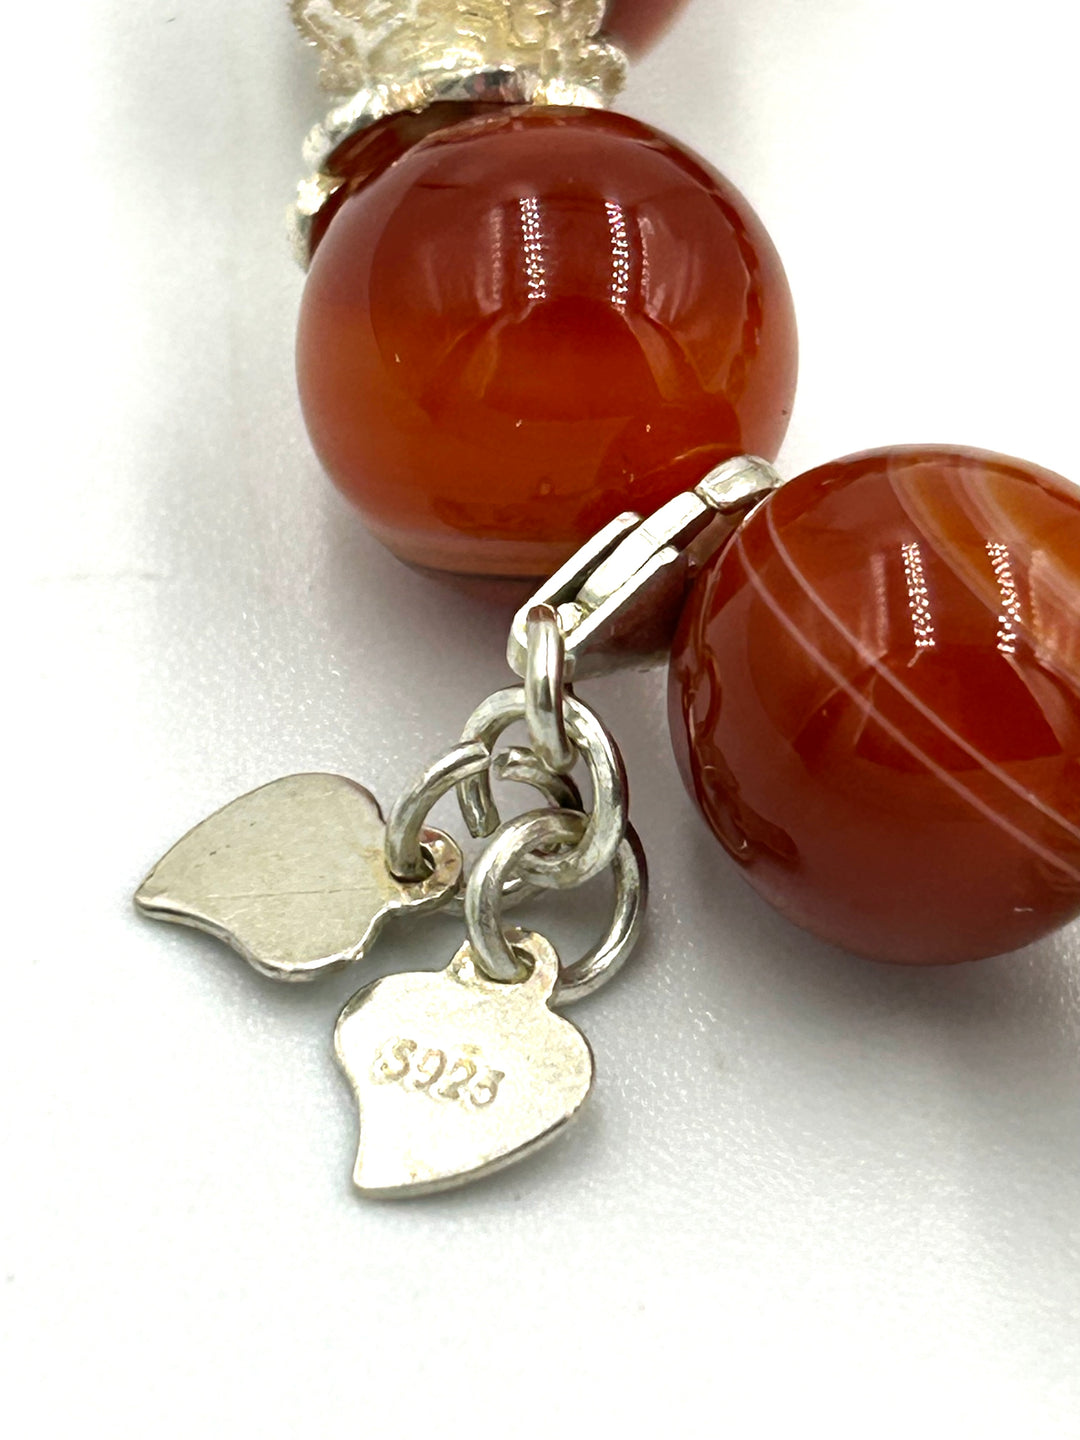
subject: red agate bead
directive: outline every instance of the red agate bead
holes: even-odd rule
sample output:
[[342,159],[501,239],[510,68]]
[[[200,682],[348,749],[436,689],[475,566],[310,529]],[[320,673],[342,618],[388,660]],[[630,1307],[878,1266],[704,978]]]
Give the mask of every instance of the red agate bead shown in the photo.
[[610,0],[605,15],[604,32],[633,56],[639,55],[653,43],[685,4],[687,0]]
[[789,289],[774,247],[745,199],[712,169],[653,128],[614,113],[547,107],[504,107],[470,115],[416,139],[389,138],[401,151],[387,166],[364,155],[368,179],[341,202],[315,252],[300,314],[297,369],[303,410],[315,448],[334,481],[357,503],[375,534],[407,561],[466,574],[548,574],[600,526],[628,507],[648,513],[723,459],[745,451],[774,457],[787,427],[796,374],[795,326]]
[[979,958],[1023,947],[1080,914],[1080,491],[1046,470],[1001,456],[956,448],[909,448],[862,453],[827,465],[785,485],[751,516],[696,582],[673,651],[670,692],[672,733],[683,774],[713,830],[758,891],[795,922],[864,956],[908,963],[943,963]]

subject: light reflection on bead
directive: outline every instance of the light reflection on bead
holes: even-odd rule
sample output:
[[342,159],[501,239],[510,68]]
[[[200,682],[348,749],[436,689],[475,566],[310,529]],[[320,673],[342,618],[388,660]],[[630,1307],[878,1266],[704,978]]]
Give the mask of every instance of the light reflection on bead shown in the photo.
[[923,567],[920,547],[917,541],[905,542],[901,549],[908,588],[909,603],[916,646],[920,649],[933,647],[935,643],[933,619]]

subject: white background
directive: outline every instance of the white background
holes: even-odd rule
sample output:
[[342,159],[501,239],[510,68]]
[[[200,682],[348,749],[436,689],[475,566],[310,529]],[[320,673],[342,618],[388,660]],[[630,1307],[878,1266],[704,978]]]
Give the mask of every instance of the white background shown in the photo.
[[[359,976],[304,990],[274,987],[201,935],[136,920],[128,896],[151,862],[186,828],[235,794],[289,770],[342,769],[385,798],[454,736],[476,700],[503,683],[504,607],[398,566],[317,473],[293,398],[292,335],[301,282],[281,235],[303,132],[320,111],[312,58],[291,34],[282,0],[57,0],[4,20],[9,193],[5,234],[4,518],[7,639],[5,948],[0,1045],[4,1123],[0,1291],[5,1335],[0,1424],[8,1437],[623,1435],[1075,1437],[1080,1426],[1080,932],[977,967],[920,973],[859,963],[792,931],[744,889],[681,792],[667,742],[661,673],[624,675],[584,691],[617,724],[655,877],[650,932],[625,977],[575,1012],[598,1053],[600,1080],[589,1112],[559,1146],[479,1187],[411,1204],[364,1203],[349,1191],[356,1114],[329,1052],[330,1025]],[[802,322],[802,384],[782,466],[787,473],[871,444],[951,440],[1005,450],[1078,477],[1075,8],[1064,0],[694,0],[668,41],[636,72],[623,107],[679,135],[723,168],[759,209],[785,258]],[[441,918],[385,944],[378,966],[438,965],[457,947],[455,923]],[[601,895],[558,932],[568,949],[600,921]]]

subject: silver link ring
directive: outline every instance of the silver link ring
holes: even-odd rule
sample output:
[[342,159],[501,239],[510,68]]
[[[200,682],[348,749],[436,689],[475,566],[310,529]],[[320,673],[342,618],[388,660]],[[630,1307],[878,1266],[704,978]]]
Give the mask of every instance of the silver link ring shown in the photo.
[[[580,792],[571,777],[552,775],[532,751],[515,747],[493,757],[486,744],[476,742],[458,745],[427,767],[393,807],[386,825],[385,850],[388,868],[394,877],[412,885],[427,881],[434,871],[445,869],[442,853],[448,845],[461,860],[457,845],[440,831],[427,828],[425,823],[432,808],[445,794],[471,776],[493,773],[496,778],[532,786],[543,794],[555,808],[579,811],[583,807]],[[505,901],[518,903],[537,893],[537,888],[518,875],[509,882]],[[448,909],[462,914],[463,899],[458,893],[445,902]]]
[[491,749],[480,741],[458,745],[428,766],[394,805],[386,825],[385,852],[389,870],[395,878],[407,882],[424,880],[433,866],[423,844],[424,826],[429,813],[439,799],[471,776],[486,775],[491,763]]
[[[521,965],[502,925],[503,895],[508,882],[520,869],[523,859],[539,848],[580,843],[589,822],[583,814],[567,811],[536,811],[507,822],[493,838],[470,876],[465,897],[466,928],[476,963],[489,978],[507,983],[521,980]],[[646,859],[639,839],[633,828],[629,827],[611,863],[616,892],[613,919],[604,938],[571,966],[561,967],[560,981],[553,1003],[566,1006],[594,992],[618,972],[636,945],[642,926],[648,890]]]
[[574,780],[568,775],[553,773],[531,749],[520,747],[510,747],[494,755],[490,770],[495,779],[528,785],[543,794],[553,808],[583,812],[584,808],[581,792]]
[[532,747],[544,765],[555,774],[566,774],[574,767],[577,756],[567,734],[564,712],[565,690],[565,642],[553,608],[546,604],[538,604],[530,610],[527,619],[527,659],[524,683],[526,718]]
[[[495,755],[491,761],[490,772],[495,779],[528,785],[540,792],[554,809],[580,812],[584,807],[579,789],[571,777],[552,774],[533,752],[527,748],[512,747]],[[542,888],[530,883],[520,874],[508,879],[503,894],[503,908],[506,909],[535,897]],[[448,914],[464,915],[464,895],[459,891],[445,905]]]
[[[587,765],[593,789],[593,810],[576,845],[553,854],[536,853],[537,846],[521,856],[520,873],[531,883],[550,889],[573,889],[605,870],[613,861],[627,830],[627,783],[622,759],[606,729],[592,710],[575,697],[564,695],[564,713],[568,735]],[[463,744],[480,742],[492,748],[505,729],[526,717],[525,690],[521,687],[499,691],[482,703],[470,720],[461,739]],[[487,771],[468,776],[457,789],[463,815],[473,838],[487,837],[499,829],[500,819],[491,792]]]

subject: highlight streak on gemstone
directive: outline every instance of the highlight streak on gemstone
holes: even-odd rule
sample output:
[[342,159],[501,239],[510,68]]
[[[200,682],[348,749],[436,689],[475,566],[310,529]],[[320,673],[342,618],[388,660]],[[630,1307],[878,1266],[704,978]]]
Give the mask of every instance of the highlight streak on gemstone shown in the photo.
[[[1017,781],[942,719],[858,640],[798,569],[776,526],[769,505],[762,507],[775,550],[791,577],[823,617],[877,676],[938,730],[940,734],[966,754],[1011,793],[1060,827],[1071,839],[1080,840],[1080,828]],[[901,746],[930,769],[938,778],[1026,847],[1079,882],[1080,873],[989,806],[875,710],[810,643],[804,634],[783,617],[784,624],[793,637],[864,710],[869,706],[878,724]],[[778,616],[782,614],[772,595],[767,596],[761,581],[751,573],[739,531],[739,544],[750,581]]]
[[[913,503],[904,486],[889,478],[890,491],[911,524],[921,531],[954,576],[980,604],[988,608],[1003,628],[1010,626],[1014,647],[1026,642],[1042,664],[1053,670],[1070,691],[1080,697],[1076,676],[1080,671],[1080,650],[1077,646],[1077,627],[1071,622],[1075,576],[1061,569],[1045,550],[1036,549],[1028,555],[1021,551],[1018,569],[1028,571],[1026,605],[1022,606],[1018,587],[1012,586],[1004,616],[996,612],[1001,602],[1001,579],[994,573],[996,597],[981,583],[984,571],[973,555],[966,564],[957,563],[957,558],[925,532],[929,517],[923,506]],[[975,475],[962,479],[957,486],[963,513],[971,524],[984,532],[1002,529],[1010,523],[1008,514],[992,503]],[[997,557],[1003,556],[1013,579],[1017,561],[1008,544],[1001,542],[984,542],[993,569]],[[1040,595],[1049,603],[1040,606]]]
[[[870,700],[850,683],[790,618],[765,585],[760,574],[749,561],[742,533],[737,531],[735,543],[749,582],[769,610],[804,652],[867,717],[873,719],[892,740],[923,765],[940,781],[1022,846],[1075,881],[1080,882],[1080,872],[991,807],[936,761],[884,716]],[[997,767],[987,766],[993,772]]]
[[935,647],[934,626],[920,548],[917,542],[911,541],[901,547],[916,647],[920,649]]
[[605,205],[612,244],[612,273],[611,302],[616,309],[625,310],[630,291],[630,249],[625,218],[622,208],[617,202],[607,201]]
[[[508,216],[504,207],[493,206],[488,221],[488,245],[491,263],[484,271],[478,270],[477,294],[488,313],[494,314],[501,310],[505,302],[506,278],[505,268],[508,224],[512,234],[512,213]],[[486,288],[490,283],[490,291]]]
[[541,301],[547,298],[546,277],[543,242],[543,234],[538,200],[534,197],[523,197],[520,201],[521,226],[526,276],[528,284],[528,300]]
[[998,650],[1005,654],[1016,654],[1017,627],[1021,619],[1021,610],[1019,596],[1013,575],[1008,546],[999,542],[987,542],[986,548],[990,559],[1001,596],[1002,612],[998,619]]

